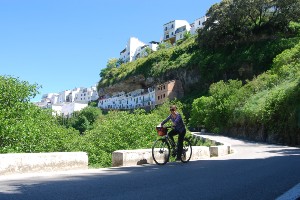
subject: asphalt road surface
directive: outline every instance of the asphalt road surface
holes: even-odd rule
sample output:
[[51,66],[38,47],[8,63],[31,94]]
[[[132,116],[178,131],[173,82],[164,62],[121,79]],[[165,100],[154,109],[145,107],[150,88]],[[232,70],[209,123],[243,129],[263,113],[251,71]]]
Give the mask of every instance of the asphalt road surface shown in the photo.
[[213,136],[206,136],[224,143],[229,143],[234,150],[233,154],[190,162],[186,164],[176,162],[172,163],[168,163],[164,166],[153,165],[149,165],[100,169],[91,169],[87,170],[49,173],[42,173],[15,175],[0,176],[0,200],[17,200],[21,199],[32,200],[58,200],[62,199],[71,200],[85,200],[96,199],[103,200],[107,199],[116,200],[143,200],[170,199],[217,200],[221,199],[230,200],[274,200],[281,196],[280,200],[291,199],[297,199],[300,195],[300,191],[294,191],[292,196],[288,198],[282,195],[295,186],[300,183],[300,149],[298,148],[249,142],[225,137]]

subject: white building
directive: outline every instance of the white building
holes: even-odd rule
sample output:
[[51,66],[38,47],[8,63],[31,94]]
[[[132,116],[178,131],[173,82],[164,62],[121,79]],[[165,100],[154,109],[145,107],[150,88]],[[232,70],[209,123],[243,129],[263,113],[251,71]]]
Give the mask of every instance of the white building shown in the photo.
[[133,61],[134,56],[136,53],[137,49],[142,47],[146,45],[146,44],[142,42],[136,38],[134,37],[130,37],[125,48],[125,49],[120,52],[120,59],[122,59],[125,63]]
[[52,113],[52,115],[59,115],[68,116],[70,117],[75,111],[79,111],[88,106],[88,103],[84,103],[68,102],[69,103],[63,102],[65,103],[55,104],[51,105]]
[[136,108],[153,106],[155,102],[155,91],[153,88],[149,88],[146,90],[142,89],[138,89],[128,93],[122,92],[116,93],[111,96],[112,97],[107,97],[100,99],[98,103],[98,107],[102,109],[134,109]]
[[[170,41],[171,44],[173,44],[175,43],[177,39],[176,38],[176,34],[178,34],[179,39],[180,37],[180,35],[187,31],[190,31],[191,27],[189,23],[185,20],[173,20],[163,25],[164,34],[163,39],[164,42],[169,41]],[[183,38],[183,35],[182,36]]]
[[147,45],[145,45],[137,48],[133,58],[132,61],[137,60],[139,58],[148,56],[147,48],[152,51],[156,51],[158,46],[159,42],[152,41]]
[[98,95],[95,85],[94,87],[88,88],[81,88],[75,95],[74,101],[77,102],[85,102],[85,103],[97,100],[98,99]]
[[120,53],[120,58],[124,63],[131,62],[141,57],[144,57],[148,55],[146,49],[149,48],[153,51],[156,51],[159,43],[153,41],[149,43],[151,44],[146,44],[138,39],[134,37],[130,37],[125,48]]
[[96,87],[97,86],[93,86],[89,88],[79,87],[81,88],[75,88],[72,90],[67,90],[57,93],[52,93],[44,94],[42,97],[41,102],[38,102],[34,104],[42,108],[52,108],[53,112],[54,115],[58,114],[60,115],[62,114],[67,116],[72,114],[75,111],[81,110],[83,108],[87,106],[89,102],[98,100],[98,93]]
[[52,104],[54,104],[58,102],[58,100],[59,94],[57,93],[47,93],[49,94],[44,94],[42,97],[41,103],[42,102],[46,102]]
[[198,29],[200,29],[204,27],[204,23],[207,19],[208,17],[206,16],[202,16],[204,17],[199,18],[194,21],[195,22],[191,24],[191,29],[190,31],[192,35],[197,34]]
[[184,25],[184,26],[177,28],[175,32],[175,42],[179,40],[184,38],[184,34],[190,31],[191,27],[189,26]]
[[66,102],[74,102],[77,94],[82,90],[85,88],[81,87],[79,88],[74,88],[73,90],[69,91],[71,92],[67,95]]

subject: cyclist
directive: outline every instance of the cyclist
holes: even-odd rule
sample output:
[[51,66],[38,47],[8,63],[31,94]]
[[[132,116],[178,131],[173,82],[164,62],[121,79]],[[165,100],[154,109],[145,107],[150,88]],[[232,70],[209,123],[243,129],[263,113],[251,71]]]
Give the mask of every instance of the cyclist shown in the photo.
[[171,107],[170,105],[170,110],[171,114],[163,121],[161,122],[161,126],[162,126],[167,122],[170,120],[172,121],[174,129],[171,129],[171,130],[168,134],[171,140],[175,143],[174,140],[173,136],[177,135],[178,133],[178,143],[177,148],[178,146],[176,161],[180,161],[181,156],[183,148],[183,141],[186,133],[186,129],[184,123],[180,114],[176,111],[177,109],[178,108],[174,105],[172,105]]

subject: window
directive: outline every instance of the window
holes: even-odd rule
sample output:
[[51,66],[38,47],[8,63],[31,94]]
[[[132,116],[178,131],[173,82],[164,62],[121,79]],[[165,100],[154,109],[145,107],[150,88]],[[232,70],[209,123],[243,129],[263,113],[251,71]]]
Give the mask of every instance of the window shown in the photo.
[[163,94],[163,98],[165,98],[165,94]]
[[158,100],[160,100],[160,96],[158,96]]

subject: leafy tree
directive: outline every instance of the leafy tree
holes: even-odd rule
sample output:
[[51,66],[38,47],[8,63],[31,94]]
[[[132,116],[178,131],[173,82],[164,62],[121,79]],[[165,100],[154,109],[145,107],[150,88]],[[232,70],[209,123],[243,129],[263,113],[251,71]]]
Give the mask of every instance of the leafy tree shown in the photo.
[[240,42],[245,42],[252,38],[253,39],[258,36],[263,38],[264,35],[269,36],[280,33],[286,33],[291,32],[289,25],[291,21],[299,22],[300,16],[300,4],[299,0],[280,0],[276,1],[268,0],[255,0],[251,1],[235,0],[224,0],[211,6],[206,15],[210,17],[207,20],[203,29],[199,30],[199,42],[201,46],[214,47],[221,45],[231,45]]
[[116,58],[112,58],[108,60],[107,63],[106,67],[109,68],[114,68],[118,66],[119,59]]
[[225,128],[229,120],[233,117],[232,115],[233,111],[242,99],[242,96],[233,96],[233,94],[236,94],[242,86],[242,81],[230,80],[226,83],[223,81],[218,82],[211,85],[209,91],[210,96],[206,97],[204,96],[200,98],[195,100],[193,103],[191,114],[191,118],[190,125],[194,127],[204,126],[212,131],[217,132]]
[[36,84],[32,85],[25,81],[22,81],[17,78],[6,76],[0,76],[0,86],[1,90],[0,101],[0,153],[21,152],[44,152],[67,151],[66,142],[77,136],[70,133],[77,132],[58,125],[56,120],[52,116],[50,111],[41,109],[29,102],[31,98],[35,96],[37,93],[38,86]]
[[74,120],[74,124],[73,122],[72,127],[79,131],[82,134],[87,130],[89,129],[90,123],[86,117],[87,116],[81,115],[80,115]]
[[108,60],[105,68],[102,69],[99,75],[100,75],[101,78],[108,77],[106,76],[111,76],[110,71],[111,69],[116,68],[118,67],[120,63],[120,59],[114,58],[112,58]]
[[56,118],[59,123],[67,128],[69,128],[71,127],[79,131],[80,131],[81,134],[85,132],[87,130],[93,129],[93,125],[94,123],[99,117],[102,114],[100,109],[97,107],[89,106],[79,111],[74,112],[71,117],[60,116],[56,116]]
[[146,55],[147,56],[151,54],[153,52],[151,48],[150,47],[146,47],[145,49]]
[[91,107],[89,106],[85,108],[78,112],[77,116],[83,116],[88,120],[89,124],[91,124],[92,125],[101,114],[101,110],[100,109],[96,107]]

